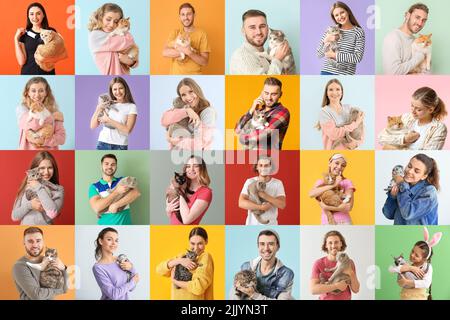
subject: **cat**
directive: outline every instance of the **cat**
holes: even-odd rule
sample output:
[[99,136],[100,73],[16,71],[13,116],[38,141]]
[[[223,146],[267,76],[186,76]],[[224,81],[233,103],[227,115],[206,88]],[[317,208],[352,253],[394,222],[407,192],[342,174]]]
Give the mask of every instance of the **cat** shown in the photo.
[[[401,116],[388,116],[387,120],[387,126],[384,130],[384,133],[388,135],[393,136],[404,135],[408,133],[409,131],[405,126],[401,118]],[[407,149],[407,145],[383,145],[383,150],[400,150]]]
[[[168,133],[171,138],[180,137],[190,138],[194,135],[190,128],[189,123],[189,117],[186,117],[176,123],[169,125],[167,129]],[[181,98],[178,97],[173,100],[173,108],[176,109],[182,109],[189,105],[183,102]]]
[[[28,262],[25,263],[30,267],[41,271],[40,274],[40,280],[39,278],[40,287],[45,288],[58,289],[63,288],[64,284],[64,275],[62,271],[56,267],[52,266],[48,263],[46,265],[42,262],[38,264],[35,264]],[[58,256],[57,249],[47,248],[45,252],[45,257],[48,262],[52,262],[56,260]]]
[[[119,254],[116,261],[120,268],[120,264],[124,262],[129,262],[129,261],[128,257],[124,254]],[[132,274],[130,271],[123,269],[122,270],[127,273],[127,281],[128,283],[131,279],[133,275]]]
[[[42,70],[49,72],[55,68],[55,63],[68,57],[63,38],[56,32],[52,30],[41,29],[40,36],[44,43],[37,46],[34,56],[39,55],[44,59],[42,61],[36,60],[36,62]],[[51,59],[51,62],[45,60]]]
[[[56,116],[54,117],[46,107],[41,103],[35,101],[31,101],[28,114],[28,123],[34,119],[38,121],[30,124],[28,124],[29,128],[28,131],[32,134],[34,139],[42,138],[44,141],[51,138],[54,132],[54,121],[59,120]],[[54,115],[59,114],[58,112]]]
[[[181,264],[179,264],[175,266],[174,279],[180,281],[191,281],[192,279],[192,273],[185,267]],[[197,263],[197,255],[195,251],[187,250],[186,254],[181,257],[183,258],[187,258],[194,262],[195,263]],[[175,286],[176,290],[181,288],[176,285]],[[201,264],[198,264],[197,267],[201,266]]]
[[[252,118],[248,121],[245,124],[242,129],[242,133],[247,134],[249,134],[255,130],[262,130],[268,127],[269,126],[268,119],[264,110],[265,106],[263,105],[258,108],[257,108],[253,111]],[[257,143],[259,142],[251,140],[247,146],[245,146],[246,149],[253,150],[257,148]]]
[[[100,121],[100,118],[104,116],[105,113],[108,117],[109,116],[109,112],[114,109],[117,113],[119,111],[115,104],[116,102],[115,100],[111,99],[110,95],[108,93],[104,93],[98,96],[98,105],[101,104],[104,106],[102,110],[98,113],[97,121]],[[111,129],[115,129],[115,128],[106,124],[104,124],[104,126]]]
[[[127,18],[123,18],[119,20],[117,27],[113,31],[108,34],[108,37],[112,37],[116,35],[124,36],[124,35],[130,31],[131,23],[130,24],[130,19],[129,17]],[[127,55],[130,59],[134,61],[138,60],[139,54],[139,48],[134,42],[131,46],[124,50],[120,51],[121,54]]]
[[431,67],[432,43],[431,38],[432,34],[426,35],[420,35],[414,41],[412,44],[412,56],[417,52],[422,52],[425,56],[424,60],[423,60],[409,73],[415,73],[422,74],[431,72]]
[[[273,29],[269,29],[268,40],[268,47],[267,51],[263,52],[259,52],[258,55],[265,58],[271,62],[274,58],[276,53],[281,44],[286,41],[286,37],[283,31]],[[289,75],[295,74],[296,68],[294,56],[290,47],[289,48],[289,52],[282,61],[282,74],[291,74]]]
[[[176,39],[172,42],[171,46],[175,49],[179,47],[189,48],[193,51],[196,52],[196,51],[191,45],[191,40],[188,34],[185,33],[181,33],[177,35]],[[181,62],[185,60],[186,56],[183,52],[179,51],[180,56],[176,59]]]
[[[187,202],[189,201],[186,193],[188,193],[187,188],[187,178],[186,173],[182,173],[182,174],[175,172],[174,173],[174,177],[171,181],[171,185],[167,188],[166,193],[166,200],[169,202],[173,201],[176,198],[183,197]],[[180,211],[178,210],[174,212],[179,222],[183,223],[183,222]]]
[[[114,203],[119,201],[124,197],[133,189],[137,188],[138,182],[137,184],[137,180],[135,177],[127,176],[121,179],[114,188],[110,191],[111,193],[115,191],[119,186],[125,186],[129,188],[129,190],[124,193],[119,195],[114,199]],[[97,218],[100,218],[103,213],[107,212],[108,208],[107,206],[105,209],[97,214]],[[123,211],[126,206],[126,205],[117,209],[117,212]]]
[[[258,192],[260,191],[264,191],[266,187],[266,183],[262,181],[252,181],[254,182],[250,183],[247,190],[249,195],[249,200],[259,205],[266,201],[260,197],[259,198]],[[259,223],[264,224],[268,224],[270,220],[266,220],[262,218],[262,214],[266,213],[264,212],[266,211],[258,210],[250,210],[251,214],[252,213]]]
[[[337,54],[340,48],[339,43],[338,45],[338,40],[340,40],[342,36],[342,33],[338,24],[333,26],[329,26],[326,31],[325,38],[331,35],[336,36],[337,36],[335,40],[336,41],[329,42],[324,45],[324,52],[327,52],[331,51],[336,53]],[[337,61],[333,59],[329,59],[334,68],[341,69],[342,69],[342,64],[338,63]]]
[[396,165],[392,170],[392,178],[388,187],[383,190],[389,192],[390,192],[395,185],[397,184],[394,179],[394,177],[399,175],[403,177],[404,175],[404,169],[402,165]]
[[[351,200],[351,195],[346,195],[341,187],[338,186],[334,188],[326,191],[316,198],[318,201],[322,201],[325,205],[337,207],[343,203],[347,203]],[[324,174],[323,184],[319,186],[331,185],[334,184],[335,180],[329,173]],[[326,214],[329,225],[336,225],[336,222],[332,213],[328,210],[324,210],[325,215]]]
[[[331,276],[326,281],[322,274],[319,275],[320,283],[329,285],[337,283],[342,281],[346,281],[350,285],[350,276],[343,272],[351,268],[351,261],[348,255],[344,252],[338,252],[336,258],[337,263],[335,267],[331,268],[325,268],[324,271],[327,272],[333,272]],[[337,290],[332,291],[333,294],[339,294],[342,290],[335,289]]]
[[[398,274],[397,279],[398,280],[402,279],[415,280],[419,280],[419,279],[413,272],[407,271],[409,272],[403,272]],[[407,263],[403,256],[403,254],[401,254],[401,255],[397,257],[393,257],[395,266],[399,266],[406,265]],[[428,264],[424,264],[421,268],[425,273],[428,272]],[[392,266],[390,268],[389,266],[389,271],[393,273],[397,273],[396,272]],[[403,288],[414,288],[414,286],[406,286]]]
[[249,299],[248,295],[237,289],[237,285],[244,288],[253,288],[254,291],[257,292],[257,279],[256,274],[254,271],[250,270],[242,270],[235,274],[234,279],[234,286],[235,294],[239,299],[240,300],[249,300]]
[[[361,122],[358,127],[351,132],[346,132],[344,137],[335,141],[334,142],[331,148],[332,149],[334,149],[341,144],[345,145],[350,149],[355,149],[347,146],[354,140],[358,140],[357,141],[361,140],[364,130],[364,126],[363,122]],[[357,108],[352,107],[350,110],[350,116],[349,120],[342,126],[348,125],[357,120],[358,117],[361,112],[362,111]]]

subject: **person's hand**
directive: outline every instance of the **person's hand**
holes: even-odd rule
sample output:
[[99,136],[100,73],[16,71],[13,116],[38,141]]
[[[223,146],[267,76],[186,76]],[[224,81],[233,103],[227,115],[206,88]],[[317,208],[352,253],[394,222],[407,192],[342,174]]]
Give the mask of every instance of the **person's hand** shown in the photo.
[[364,114],[363,112],[359,112],[356,120],[355,121],[358,126],[364,121]]
[[25,35],[26,30],[25,28],[18,28],[16,31],[14,38],[17,42],[24,33]]
[[265,198],[269,195],[264,191],[258,191],[258,196],[263,199],[266,200],[268,200]]
[[132,267],[133,269],[133,264],[129,261],[125,261],[119,264],[119,265],[122,270],[131,271]]
[[264,99],[263,101],[261,94],[259,97],[254,100],[252,105],[250,109],[249,108],[249,112],[252,116],[253,114],[253,113],[259,105],[259,107],[260,107],[264,105]]
[[182,139],[182,137],[171,137],[168,131],[166,133],[166,139],[170,145],[175,147],[176,146],[179,144]]
[[284,41],[278,48],[274,55],[274,58],[279,60],[281,61],[289,54],[290,50],[289,45],[287,41]]
[[38,211],[44,213],[45,211],[39,199],[37,198],[33,198],[31,201],[31,206],[34,211]]
[[341,204],[337,207],[337,210],[340,212],[349,212],[351,207],[351,204],[349,203],[343,203]]
[[405,278],[402,278],[397,281],[397,282],[399,286],[403,288],[404,287],[408,285],[409,280]]
[[273,207],[271,203],[267,202],[265,202],[260,205],[260,210],[265,212],[266,211],[270,210]]
[[39,147],[43,145],[44,143],[44,138],[42,137],[35,137],[33,132],[31,130],[27,130],[26,135],[26,140],[30,143],[36,147]]
[[183,266],[189,270],[192,270],[196,268],[197,266],[197,264],[188,258],[180,258],[178,262]]
[[111,120],[105,112],[102,117],[99,118],[100,123],[105,124],[107,124],[111,122]]
[[127,54],[119,53],[119,59],[120,63],[121,63],[129,67],[135,64],[136,61],[130,58]]
[[417,267],[413,266],[409,266],[409,271],[413,273],[414,275],[420,279],[422,279],[425,274],[425,272],[421,269]]
[[108,210],[109,213],[116,213],[118,212],[118,208],[120,208],[115,204],[117,203],[113,203],[109,205]]
[[341,182],[343,179],[341,175],[335,177],[335,181],[333,185],[334,187],[338,187]]
[[135,274],[132,278],[132,279],[135,283],[136,284],[139,282],[140,278],[139,279],[139,274]]
[[398,185],[394,185],[391,190],[390,193],[392,197],[396,197],[399,191],[399,189]]
[[118,185],[116,189],[115,188],[116,193],[119,193],[117,194],[122,195],[127,192],[130,188],[124,185]]
[[236,283],[235,285],[237,290],[238,290],[243,293],[251,297],[254,295],[255,291],[253,287],[247,287],[247,288],[240,285],[240,283]]
[[55,121],[59,121],[63,122],[64,121],[64,117],[62,112],[58,111],[57,111],[52,114],[52,115]]
[[174,212],[179,210],[179,200],[178,198],[174,198],[170,203],[167,199],[166,202],[166,215],[170,218],[173,213]]
[[332,50],[325,52],[325,57],[331,59],[336,60],[336,54],[337,56],[336,52],[332,51]]
[[66,268],[64,263],[62,262],[60,258],[56,258],[55,260],[50,262],[50,264],[52,267],[56,267],[58,269],[62,271]]
[[334,284],[335,288],[335,290],[345,291],[348,285],[345,280],[343,281],[341,281]]
[[412,131],[405,135],[404,139],[404,143],[407,144],[411,144],[415,142],[419,139],[420,135],[418,132]]
[[41,55],[36,51],[34,55],[35,60],[40,63],[42,63],[44,61],[44,57]]
[[177,46],[176,49],[180,52],[184,53],[187,57],[188,56],[192,55],[193,52],[190,46]]
[[191,122],[196,128],[200,123],[200,118],[199,116],[192,108],[188,107],[189,108],[185,108],[185,110],[190,120],[190,124]]
[[404,178],[400,175],[396,175],[394,176],[393,177],[394,181],[398,184],[404,181]]

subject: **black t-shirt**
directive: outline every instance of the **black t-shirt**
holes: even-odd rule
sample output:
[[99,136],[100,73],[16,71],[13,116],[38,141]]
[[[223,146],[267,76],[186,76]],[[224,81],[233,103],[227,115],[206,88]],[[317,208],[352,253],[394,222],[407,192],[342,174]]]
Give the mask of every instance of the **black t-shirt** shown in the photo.
[[[43,40],[40,37],[40,33],[35,32],[31,30],[26,30],[27,32],[20,37],[19,42],[24,43],[27,57],[25,64],[21,67],[21,75],[55,75],[55,68],[49,72],[42,70],[37,64],[35,60],[34,55],[38,45],[44,44]],[[26,33],[30,32],[31,35],[35,34],[35,38]],[[51,30],[56,31],[54,28],[48,28]]]

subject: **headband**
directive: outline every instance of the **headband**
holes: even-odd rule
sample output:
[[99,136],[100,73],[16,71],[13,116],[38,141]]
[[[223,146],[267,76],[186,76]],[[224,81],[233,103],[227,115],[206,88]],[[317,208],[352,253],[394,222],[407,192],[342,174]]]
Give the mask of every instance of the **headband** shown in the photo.
[[434,234],[431,240],[429,240],[429,233],[427,228],[425,226],[424,229],[424,240],[426,244],[427,244],[429,248],[429,252],[426,259],[427,261],[431,255],[432,249],[432,247],[436,246],[440,241],[442,237],[442,232],[438,232]]
[[345,157],[341,154],[337,153],[338,154],[334,154],[329,160],[329,163],[333,161],[334,160],[341,158],[345,161],[343,162],[347,162]]

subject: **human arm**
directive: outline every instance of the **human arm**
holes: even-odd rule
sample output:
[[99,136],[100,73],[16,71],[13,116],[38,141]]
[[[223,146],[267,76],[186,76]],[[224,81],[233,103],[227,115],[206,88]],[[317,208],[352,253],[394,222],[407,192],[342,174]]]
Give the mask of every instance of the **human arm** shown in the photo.
[[196,63],[202,66],[207,66],[207,65],[209,61],[209,52],[202,52],[198,53],[194,51],[189,47],[181,47],[181,46],[176,49],[180,51],[190,58]]
[[316,198],[321,195],[326,191],[336,188],[343,179],[342,176],[337,176],[334,183],[332,184],[328,184],[324,185],[324,181],[321,179],[317,181],[316,182],[314,186],[309,192],[309,197],[312,198]]
[[331,35],[327,37],[327,32],[325,32],[322,36],[318,46],[316,50],[316,54],[318,58],[323,58],[325,55],[325,46],[328,42],[335,41],[336,37],[337,36],[331,36]]
[[107,197],[101,198],[99,193],[96,189],[94,185],[92,184],[89,189],[89,202],[92,208],[95,212],[97,214],[103,213],[115,200],[117,198],[128,190],[128,188],[119,184]]
[[259,60],[266,58],[259,57],[257,53],[246,50],[248,49],[238,48],[233,54],[230,60],[230,74],[255,75],[281,75],[283,70],[283,65],[281,61],[276,58],[273,58],[267,68],[266,63],[268,62],[263,63]]
[[180,51],[174,48],[169,46],[167,42],[162,52],[163,57],[170,58],[177,58],[181,56]]
[[93,50],[93,53],[104,52],[120,52],[127,49],[135,43],[132,35],[128,32],[123,35],[116,35],[109,37],[108,34],[100,30],[95,30],[89,33],[90,48]]
[[193,269],[192,274],[192,280],[188,281],[179,281],[172,278],[172,282],[177,285],[185,289],[194,295],[199,296],[205,293],[205,292],[211,285],[213,281],[214,275],[214,267],[212,257],[207,253],[203,253],[201,257],[198,259],[198,263],[197,268]]
[[247,210],[256,210],[265,211],[269,210],[272,206],[271,204],[266,202],[261,204],[257,204],[249,199],[249,195],[241,193],[239,197],[239,201],[238,204],[239,208]]
[[438,205],[436,190],[434,186],[430,185],[424,186],[416,195],[412,195],[410,191],[410,186],[407,182],[402,182],[399,186],[399,191],[397,195],[398,208],[403,219],[407,221],[415,220],[420,219],[427,215],[431,211]]
[[132,280],[127,282],[120,286],[116,286],[113,282],[111,278],[114,275],[109,275],[107,271],[98,265],[94,265],[93,270],[94,276],[101,291],[107,297],[112,300],[120,300],[124,298],[127,294],[127,293],[131,291],[135,288],[136,284],[136,280],[132,279]]
[[91,118],[90,123],[90,128],[93,129],[97,128],[100,124],[100,122],[98,118],[100,112],[104,110],[105,107],[104,106],[102,103],[99,103],[96,108]]
[[393,266],[392,271],[400,273],[407,272],[412,272],[419,279],[415,280],[411,279],[407,279],[403,277],[397,281],[399,286],[401,287],[424,288],[429,288],[431,284],[432,280],[432,272],[433,272],[431,264],[428,265],[428,269],[426,273],[420,268],[406,264],[405,265],[394,267]]
[[360,288],[360,283],[357,277],[355,265],[353,261],[351,261],[351,267],[344,271],[350,278],[350,284],[349,286],[352,292],[356,294],[357,293],[359,292]]
[[261,192],[258,192],[259,197],[260,197],[268,202],[273,206],[279,209],[284,209],[286,206],[286,196],[277,196],[275,197],[268,194],[264,191],[259,191]]
[[344,281],[337,282],[333,284],[321,284],[319,278],[315,278],[310,280],[310,291],[312,295],[319,295],[326,294],[332,292],[336,290],[344,291],[347,288],[348,284]]
[[208,207],[212,199],[212,193],[210,189],[205,189],[201,191],[202,193],[194,202],[190,209],[186,201],[183,197],[180,197],[179,200],[180,213],[184,224],[189,224],[196,220]]
[[31,211],[41,211],[37,209],[39,209],[43,210],[42,206],[38,207],[33,205],[33,200],[27,200],[24,192],[21,196],[21,199],[16,199],[11,215],[11,219],[16,222],[16,221],[20,221]]
[[338,51],[336,54],[336,61],[339,63],[343,62],[352,63],[359,63],[362,61],[364,53],[365,47],[365,34],[362,28],[355,28],[355,43],[347,44],[350,45],[354,45],[354,49],[353,52],[348,52]]
[[15,53],[17,61],[20,66],[22,66],[26,63],[27,57],[27,56],[24,43],[20,41],[20,38],[25,34],[26,30],[23,28],[18,28],[16,32],[14,37],[14,41]]
[[54,131],[52,136],[48,139],[44,140],[43,145],[45,147],[54,147],[59,146],[64,144],[66,139],[66,132],[64,126],[64,122],[62,121],[55,121],[54,124]]
[[446,140],[447,134],[447,128],[445,124],[441,122],[439,122],[438,126],[431,137],[427,140],[426,141],[422,147],[423,150],[439,150],[443,149]]
[[294,300],[292,293],[294,274],[291,270],[287,269],[283,269],[283,274],[278,280],[276,287],[277,291],[279,291],[278,295],[274,298],[269,297],[261,293],[253,291],[253,288],[243,288],[239,286],[238,290],[243,292],[247,294],[250,298],[250,300]]
[[406,75],[411,71],[425,58],[424,54],[418,51],[413,54],[409,60],[404,59],[403,56],[404,55],[411,50],[411,43],[403,42],[398,33],[392,32],[385,37],[383,44],[382,53],[382,57],[384,73],[387,74]]
[[398,206],[397,200],[398,186],[394,185],[391,191],[392,192],[387,192],[387,198],[384,205],[383,206],[382,210],[383,214],[387,219],[392,220],[394,219],[396,210],[397,210]]
[[57,218],[55,217],[59,215],[64,202],[64,189],[61,185],[56,191],[53,191],[53,196],[50,195],[42,185],[39,188],[34,190],[35,191],[44,210],[46,215],[51,219]]
[[174,268],[179,264],[183,265],[185,267],[189,270],[194,270],[197,266],[197,264],[188,258],[181,258],[182,254],[179,255],[173,258],[166,260],[163,261],[157,265],[156,269],[156,273],[162,276],[168,277],[171,276],[171,272],[173,268]]
[[[189,150],[198,150],[207,148],[211,145],[213,138],[213,134],[215,129],[215,125],[216,117],[215,111],[212,107],[208,107],[202,111],[198,120],[191,116],[189,117],[194,120],[194,125],[195,125],[192,138],[188,137],[179,137],[174,139],[174,141],[171,141],[172,145],[180,149]],[[188,108],[187,110],[188,115],[192,114],[197,115],[192,109]]]
[[115,128],[120,132],[125,135],[129,135],[132,131],[134,127],[136,122],[137,114],[128,114],[126,123],[124,124],[121,123],[112,119],[105,113],[100,119],[101,124],[102,123],[107,124]]
[[108,208],[108,212],[113,213],[117,213],[119,209],[135,201],[141,194],[138,188],[133,188],[133,189],[129,191],[126,195],[119,200],[110,204]]
[[351,132],[358,128],[361,123],[363,122],[364,118],[364,114],[362,113],[359,114],[356,120],[347,125],[337,127],[334,120],[326,111],[322,110],[319,117],[320,128],[321,128],[323,134],[327,136],[330,140],[335,141],[343,138],[346,134]]

